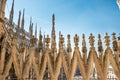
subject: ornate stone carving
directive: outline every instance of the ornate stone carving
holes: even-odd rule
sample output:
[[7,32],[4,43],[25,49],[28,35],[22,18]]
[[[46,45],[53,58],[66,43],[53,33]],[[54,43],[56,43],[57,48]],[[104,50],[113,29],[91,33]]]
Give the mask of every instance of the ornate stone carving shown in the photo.
[[76,34],[74,38],[75,47],[78,47],[79,38],[80,37]]
[[38,45],[39,49],[39,53],[41,49],[42,50],[43,45],[42,42],[42,35],[40,35],[39,38],[39,47]]
[[70,39],[70,35],[67,36],[68,38],[67,50],[68,53],[72,51],[71,46]]
[[22,41],[20,45],[20,53],[23,53],[25,49],[26,43],[26,39],[24,35],[22,38]]
[[92,48],[94,45],[94,37],[91,32],[89,39],[89,42]]
[[116,33],[113,32],[112,34],[113,36],[112,40],[113,38],[113,50],[116,51],[117,51],[118,47],[116,39],[116,35],[115,37]]
[[48,34],[47,37],[45,40],[46,44],[46,48],[49,48],[50,39]]
[[87,52],[86,43],[85,39],[85,35],[83,33],[82,39],[83,37],[82,44],[82,52],[85,53]]
[[102,42],[101,39],[101,35],[99,33],[98,38],[98,50],[99,52],[103,52]]
[[110,44],[110,40],[108,34],[108,33],[106,33],[104,38],[105,40],[106,45],[108,48]]
[[61,35],[60,40],[60,46],[61,44],[60,48],[63,48],[64,43],[63,45],[64,42],[64,38],[63,35]]
[[36,39],[33,35],[32,38],[30,40],[31,47],[34,47],[36,43]]
[[[24,80],[28,78],[30,73],[30,71],[32,68],[34,73],[35,73],[34,77],[35,75],[36,80],[43,80],[44,75],[46,70],[46,66],[48,69],[48,73],[50,77],[51,80],[58,80],[61,68],[63,68],[64,69],[67,80],[73,80],[76,70],[77,66],[80,71],[81,75],[82,76],[84,80],[90,80],[91,73],[92,69],[96,68],[97,73],[99,78],[99,80],[106,80],[107,78],[107,74],[109,66],[110,65],[113,67],[114,71],[114,72],[118,78],[119,79],[120,79],[120,75],[119,60],[115,55],[114,57],[114,53],[118,55],[116,56],[119,56],[120,50],[120,46],[116,44],[120,44],[119,41],[120,37],[119,37],[117,42],[116,38],[115,33],[111,34],[113,35],[113,51],[111,50],[110,45],[110,40],[108,35],[106,32],[104,39],[105,39],[105,43],[107,47],[106,49],[103,49],[102,44],[102,42],[100,34],[98,36],[98,53],[95,49],[94,44],[94,37],[91,32],[89,38],[90,48],[89,53],[87,58],[87,50],[85,38],[85,36],[83,33],[82,48],[83,58],[79,49],[79,36],[76,34],[74,38],[75,48],[73,51],[74,51],[73,56],[71,56],[72,50],[71,48],[70,35],[68,35],[67,51],[64,50],[67,49],[63,47],[64,45],[64,39],[63,35],[60,34],[59,47],[59,51],[57,56],[53,59],[49,53],[51,53],[52,49],[54,50],[57,49],[56,46],[56,39],[54,27],[54,14],[53,17],[53,28],[52,39],[51,43],[53,43],[51,48],[49,47],[50,41],[49,35],[47,35],[46,39],[45,37],[46,49],[43,49],[42,44],[42,37],[40,34],[40,44],[39,48],[42,50],[44,50],[43,52],[41,51],[42,54],[38,56],[34,56],[38,53],[37,52],[35,49],[36,43],[37,42],[35,37],[31,35],[29,36],[32,36],[30,40],[30,49],[28,48],[26,48],[26,40],[24,36],[22,38],[22,42],[20,45],[18,42],[17,35],[15,34],[9,34],[6,28],[5,28],[3,20],[4,20],[4,11],[6,0],[0,0],[0,42],[0,46],[2,43],[2,47],[3,47],[0,54],[0,80],[5,80],[9,73],[11,66],[12,65],[13,65],[15,70],[15,74],[19,80]],[[8,47],[7,45],[8,43],[10,47],[9,48],[11,54],[9,56],[9,60],[7,57],[7,63],[5,56],[7,51],[6,47]],[[23,14],[22,25],[22,29],[24,29],[24,12]],[[31,28],[30,26],[30,31],[32,34],[32,23],[30,22]],[[27,50],[29,53],[29,55],[28,56],[24,56],[23,54],[27,54]],[[93,66],[94,63],[95,65],[95,67],[91,67]],[[2,38],[4,38],[2,42],[1,40]],[[26,57],[26,60],[24,60],[24,57]],[[99,57],[96,55],[99,54]],[[65,55],[67,52],[67,56]],[[54,60],[54,64],[53,62],[52,60]],[[20,46],[19,48],[17,47]],[[1,20],[2,18],[2,22]]]

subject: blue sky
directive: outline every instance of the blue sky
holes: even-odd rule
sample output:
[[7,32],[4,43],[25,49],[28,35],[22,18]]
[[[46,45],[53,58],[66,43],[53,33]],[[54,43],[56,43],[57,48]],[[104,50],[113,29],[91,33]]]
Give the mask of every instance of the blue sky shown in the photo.
[[[15,5],[14,22],[16,22],[17,24],[19,10],[23,11],[24,7],[25,9],[25,28],[28,32],[29,27],[30,17],[34,18],[33,19],[34,27],[37,22],[38,26],[38,33],[41,26],[42,32],[42,33],[46,32],[44,33],[51,35],[52,24],[51,19],[52,21],[52,15],[54,12],[55,16],[55,25],[56,33],[58,36],[60,30],[66,39],[67,38],[66,34],[71,34],[73,40],[73,36],[77,33],[80,37],[81,38],[83,32],[86,36],[86,38],[88,38],[90,33],[93,33],[96,38],[98,34],[104,35],[105,32],[108,32],[110,36],[113,33],[111,32],[116,32],[117,34],[117,36],[120,32],[120,11],[116,3],[116,0],[15,0]],[[11,7],[12,1],[13,0],[7,0],[6,15],[8,18]]]

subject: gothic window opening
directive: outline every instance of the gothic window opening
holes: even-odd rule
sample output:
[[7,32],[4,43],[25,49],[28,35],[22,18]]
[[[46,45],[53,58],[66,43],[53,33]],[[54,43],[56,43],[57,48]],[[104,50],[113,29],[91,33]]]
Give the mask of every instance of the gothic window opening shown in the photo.
[[90,78],[94,80],[99,79],[99,75],[97,73],[96,68],[94,63],[93,68],[91,72],[91,77]]
[[[5,55],[5,64],[7,64],[10,58],[10,53],[7,51]],[[5,66],[6,66],[6,65]]]
[[48,68],[48,67],[47,65],[44,75],[43,80],[50,80],[50,76]]
[[31,80],[36,80],[36,77],[33,66],[32,64],[29,72],[29,77],[26,79]]
[[65,72],[63,67],[61,67],[60,72],[58,79],[59,80],[67,80]]
[[16,75],[15,72],[14,66],[12,62],[11,68],[9,72],[9,74],[6,78],[5,80],[18,80]]
[[77,65],[76,70],[76,71],[74,75],[74,80],[81,80],[82,78],[81,72],[80,71]]

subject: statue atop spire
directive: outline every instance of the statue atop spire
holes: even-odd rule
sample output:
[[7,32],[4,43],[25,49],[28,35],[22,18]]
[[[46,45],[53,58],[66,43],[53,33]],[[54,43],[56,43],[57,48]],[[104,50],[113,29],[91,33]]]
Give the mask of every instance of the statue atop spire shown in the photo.
[[20,23],[21,15],[21,11],[19,11],[19,15],[18,22],[18,28],[20,28]]
[[11,9],[9,17],[10,26],[11,25],[13,24],[13,22],[14,10],[14,0],[13,0]]
[[52,32],[55,32],[55,15],[53,13],[52,18]]
[[41,28],[40,26],[39,36],[42,35]]
[[43,38],[43,52],[44,52],[46,47],[45,42],[45,33],[44,31]]
[[24,30],[24,17],[25,9],[23,9],[23,13],[21,25],[22,31]]
[[55,15],[53,13],[52,18],[52,26],[51,39],[51,49],[52,55],[54,59],[55,62],[56,56],[56,51],[57,53],[56,44],[56,40],[55,27]]
[[17,36],[19,36],[20,28],[20,23],[21,15],[21,11],[19,11],[19,15],[18,19],[17,30],[16,29]]
[[32,17],[30,17],[30,21],[29,32],[29,33],[32,38],[33,32],[33,28]]
[[55,34],[55,15],[53,13],[52,18],[52,31],[51,35],[52,39],[52,42],[55,42],[56,35]]
[[35,38],[37,38],[37,24],[36,22],[35,33]]
[[40,27],[39,38],[39,46],[38,44],[39,51],[39,53],[41,49],[42,51],[43,45],[42,40],[43,36],[42,38],[41,28]]
[[53,58],[53,66],[55,69],[55,63],[57,55],[56,53],[57,53],[56,43],[56,39],[55,28],[55,15],[53,13],[52,18],[52,26],[51,39],[51,50],[52,54],[51,54]]
[[8,0],[0,0],[0,22],[4,22],[5,11],[6,1]]

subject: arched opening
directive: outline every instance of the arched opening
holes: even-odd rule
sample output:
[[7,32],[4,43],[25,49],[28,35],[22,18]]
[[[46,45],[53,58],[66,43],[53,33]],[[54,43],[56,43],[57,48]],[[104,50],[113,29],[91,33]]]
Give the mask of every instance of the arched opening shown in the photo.
[[98,80],[99,78],[99,74],[98,76],[97,71],[95,65],[93,63],[93,66],[90,77],[91,80]]
[[33,65],[32,63],[29,73],[29,77],[26,79],[31,80],[36,80],[36,76],[34,70]]
[[74,80],[82,80],[82,76],[80,71],[77,65],[75,75],[74,76]]
[[61,67],[60,72],[58,79],[59,80],[67,80],[65,72],[63,67]]
[[13,64],[13,62],[9,71],[9,74],[6,78],[6,80],[18,80],[16,74],[15,73],[15,69]]
[[48,64],[46,67],[46,69],[44,75],[43,80],[50,80],[50,76],[48,68]]

